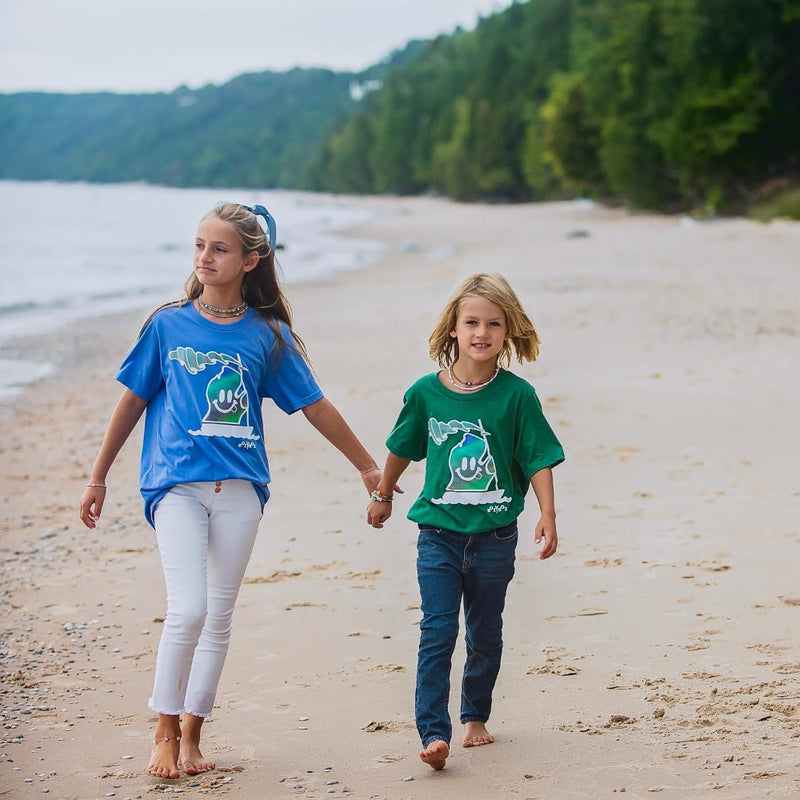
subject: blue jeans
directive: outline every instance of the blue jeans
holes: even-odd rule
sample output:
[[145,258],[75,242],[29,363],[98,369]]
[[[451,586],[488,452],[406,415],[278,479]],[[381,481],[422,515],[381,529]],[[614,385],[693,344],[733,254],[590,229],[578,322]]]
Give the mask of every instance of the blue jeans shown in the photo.
[[500,667],[502,650],[502,615],[508,585],[514,574],[515,550],[517,542],[517,526],[516,521],[508,526],[473,535],[421,526],[417,544],[417,570],[422,612],[416,682],[415,709],[417,728],[424,748],[435,739],[450,743],[452,728],[448,707],[450,688],[451,661],[459,630],[459,616],[462,600],[464,609],[466,656],[462,684],[460,718],[462,724],[472,721],[486,722],[490,715],[493,690]]

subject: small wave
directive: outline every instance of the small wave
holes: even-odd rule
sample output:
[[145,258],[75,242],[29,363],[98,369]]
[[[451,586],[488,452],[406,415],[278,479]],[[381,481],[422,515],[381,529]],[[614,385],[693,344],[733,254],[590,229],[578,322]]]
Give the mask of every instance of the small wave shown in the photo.
[[41,304],[31,301],[23,301],[25,302],[14,303],[6,305],[0,305],[0,315],[10,315],[29,312],[41,306]]

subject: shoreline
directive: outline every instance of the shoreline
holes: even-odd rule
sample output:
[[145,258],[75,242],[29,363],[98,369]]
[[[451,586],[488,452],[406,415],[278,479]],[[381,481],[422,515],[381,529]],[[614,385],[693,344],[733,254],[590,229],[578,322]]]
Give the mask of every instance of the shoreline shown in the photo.
[[[57,356],[59,371],[3,404],[11,420],[0,439],[3,488],[3,733],[0,774],[14,797],[143,797],[167,784],[190,794],[320,798],[331,790],[372,798],[454,800],[465,795],[598,799],[623,791],[631,798],[746,800],[797,793],[796,740],[800,733],[800,654],[794,633],[800,609],[796,399],[800,313],[792,305],[800,280],[793,258],[800,245],[800,225],[727,220],[682,227],[680,220],[574,204],[471,206],[428,198],[364,198],[376,218],[344,234],[386,242],[381,261],[317,284],[292,284],[286,289],[322,387],[381,463],[385,440],[408,384],[432,369],[426,338],[449,292],[466,273],[502,271],[528,308],[543,339],[541,361],[512,369],[533,382],[568,457],[555,473],[561,548],[549,562],[538,563],[532,540],[535,499],[529,498],[505,618],[505,652],[490,725],[496,744],[462,750],[457,725],[448,769],[436,774],[420,762],[412,711],[418,611],[414,570],[414,530],[404,516],[421,483],[421,468],[411,466],[392,521],[379,533],[365,524],[363,488],[343,458],[300,418],[265,408],[274,484],[234,619],[233,641],[203,749],[220,765],[213,773],[161,783],[145,774],[153,716],[146,708],[163,606],[163,583],[152,534],[143,521],[137,479],[140,431],[135,432],[115,464],[102,525],[85,531],[77,518],[77,501],[119,388],[112,378],[146,311],[100,318],[27,343]],[[454,659],[454,691],[461,663],[460,644]]]

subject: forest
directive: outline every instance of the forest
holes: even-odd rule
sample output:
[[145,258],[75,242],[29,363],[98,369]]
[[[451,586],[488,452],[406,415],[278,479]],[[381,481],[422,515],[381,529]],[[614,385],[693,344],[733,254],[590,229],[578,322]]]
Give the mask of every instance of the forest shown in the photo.
[[253,186],[353,193],[404,194],[433,193],[465,201],[513,202],[585,197],[650,209],[739,213],[781,194],[798,198],[800,154],[800,0],[526,0],[480,20],[474,30],[458,30],[430,41],[416,42],[360,75],[314,70],[244,75],[222,86],[154,95],[0,95],[0,178],[149,182],[177,186]]

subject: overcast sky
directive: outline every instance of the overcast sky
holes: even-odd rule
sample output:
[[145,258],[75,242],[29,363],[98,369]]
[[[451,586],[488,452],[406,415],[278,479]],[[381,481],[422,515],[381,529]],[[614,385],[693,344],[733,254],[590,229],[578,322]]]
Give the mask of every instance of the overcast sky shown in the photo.
[[322,66],[341,71],[358,71],[376,63],[413,38],[431,38],[440,33],[450,33],[457,26],[472,29],[478,18],[510,6],[510,0],[267,0],[0,0],[0,93],[34,90],[65,92],[93,91],[138,92],[169,91],[183,84],[195,88],[210,83],[222,83],[243,72]]

